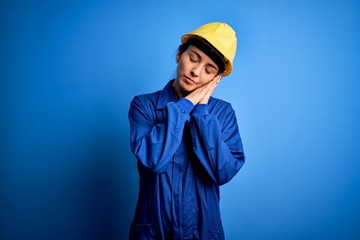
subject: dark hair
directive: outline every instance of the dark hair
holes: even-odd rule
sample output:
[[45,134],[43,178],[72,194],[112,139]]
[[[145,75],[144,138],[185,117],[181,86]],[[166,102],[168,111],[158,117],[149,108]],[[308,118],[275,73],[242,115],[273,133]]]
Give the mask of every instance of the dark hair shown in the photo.
[[196,37],[190,37],[185,43],[180,45],[178,49],[179,53],[181,54],[186,51],[189,46],[192,45],[198,48],[203,52],[210,58],[215,62],[219,69],[217,74],[224,72],[225,70],[225,61],[223,55],[216,49],[207,41],[204,39]]

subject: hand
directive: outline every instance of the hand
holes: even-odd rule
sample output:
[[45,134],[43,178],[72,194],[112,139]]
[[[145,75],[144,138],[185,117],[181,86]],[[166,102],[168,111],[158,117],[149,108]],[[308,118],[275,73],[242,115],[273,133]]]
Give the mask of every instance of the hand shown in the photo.
[[213,92],[215,88],[219,82],[222,76],[218,75],[216,76],[215,76],[213,80],[203,86],[196,89],[185,97],[192,102],[195,105],[199,103],[202,104],[207,104],[209,99]]
[[204,96],[200,101],[199,103],[202,104],[207,104],[210,97],[214,91],[216,87],[220,81],[221,80],[221,76],[219,75],[217,75],[213,80],[213,81],[209,83],[212,83],[210,87]]

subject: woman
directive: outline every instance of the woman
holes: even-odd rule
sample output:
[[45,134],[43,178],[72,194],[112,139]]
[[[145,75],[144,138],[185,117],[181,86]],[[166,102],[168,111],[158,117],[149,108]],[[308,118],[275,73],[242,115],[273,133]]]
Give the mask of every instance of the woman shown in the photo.
[[231,180],[243,165],[244,159],[242,144],[234,111],[229,103],[216,98],[210,97],[222,77],[231,74],[233,60],[236,50],[236,36],[234,31],[228,24],[215,22],[204,25],[190,33],[183,35],[181,41],[176,58],[178,64],[176,78],[169,81],[162,91],[136,96],[131,103],[129,112],[131,149],[138,160],[138,168],[140,179],[140,186],[138,200],[134,218],[130,230],[130,239],[225,239],[219,209],[219,186]]

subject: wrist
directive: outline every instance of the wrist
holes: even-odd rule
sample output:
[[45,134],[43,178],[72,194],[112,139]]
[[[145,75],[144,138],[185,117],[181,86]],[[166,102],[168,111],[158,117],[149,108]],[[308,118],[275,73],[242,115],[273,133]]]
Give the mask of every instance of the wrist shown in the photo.
[[208,114],[208,104],[200,104],[200,103],[196,105],[195,106],[191,113],[194,116],[202,116]]
[[195,105],[198,103],[196,102],[191,98],[187,96],[183,98],[189,101],[194,105]]
[[194,107],[194,105],[189,99],[185,98],[181,98],[181,99],[177,101],[177,103],[180,107],[182,109],[187,113],[190,113]]

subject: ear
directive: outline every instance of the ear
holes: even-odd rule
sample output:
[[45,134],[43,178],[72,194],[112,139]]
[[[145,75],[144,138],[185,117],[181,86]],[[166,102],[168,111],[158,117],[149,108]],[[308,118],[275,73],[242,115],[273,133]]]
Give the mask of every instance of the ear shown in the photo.
[[178,63],[182,54],[179,50],[176,56],[176,62]]

